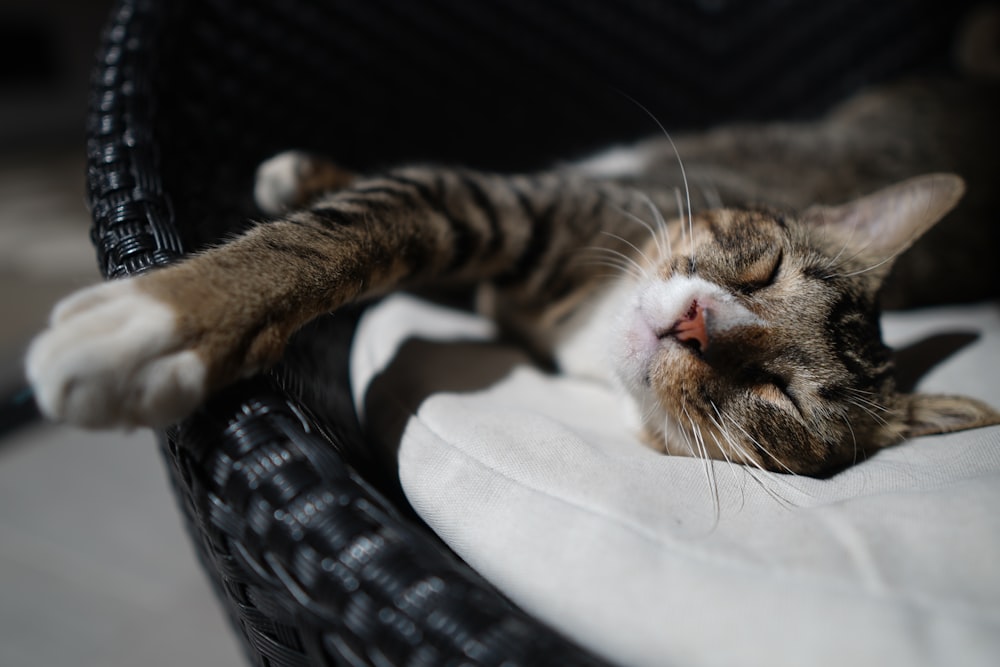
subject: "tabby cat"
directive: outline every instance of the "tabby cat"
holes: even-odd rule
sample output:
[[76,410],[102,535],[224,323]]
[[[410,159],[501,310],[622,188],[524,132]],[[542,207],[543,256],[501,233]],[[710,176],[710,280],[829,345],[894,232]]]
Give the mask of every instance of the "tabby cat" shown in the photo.
[[[277,362],[290,335],[310,319],[348,303],[371,299],[395,290],[440,285],[478,285],[480,309],[566,373],[593,376],[617,384],[630,397],[644,440],[666,453],[723,459],[773,471],[825,475],[909,437],[1000,423],[1000,413],[973,399],[897,391],[891,353],[881,340],[879,291],[897,257],[955,206],[965,191],[962,178],[945,173],[914,175],[925,165],[911,159],[904,170],[884,156],[873,158],[871,141],[851,143],[850,129],[885,114],[884,144],[915,129],[899,119],[914,103],[903,86],[879,104],[862,96],[817,123],[723,130],[677,141],[692,178],[678,177],[675,148],[667,136],[531,175],[505,175],[462,169],[416,166],[356,177],[321,159],[293,151],[266,162],[258,172],[257,200],[275,219],[168,268],[83,290],[56,306],[49,327],[30,347],[26,368],[44,414],[85,427],[162,425],[186,416],[213,391]],[[744,156],[779,155],[760,178],[714,166],[701,155],[712,142],[738,146]],[[768,205],[734,205],[738,199],[768,199]],[[819,163],[816,150],[823,158],[841,162],[840,170]],[[693,180],[711,186],[686,192]],[[773,193],[795,191],[791,202]]]

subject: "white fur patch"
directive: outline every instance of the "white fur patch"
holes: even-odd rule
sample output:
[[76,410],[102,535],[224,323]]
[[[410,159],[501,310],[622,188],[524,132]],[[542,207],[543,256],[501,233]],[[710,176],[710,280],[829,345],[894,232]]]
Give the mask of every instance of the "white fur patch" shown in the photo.
[[309,159],[306,154],[298,151],[288,151],[279,154],[262,163],[257,169],[254,190],[254,198],[259,208],[267,214],[274,215],[281,213],[297,200],[299,191],[300,177],[300,165]]
[[669,328],[684,315],[695,300],[706,310],[706,324],[710,334],[724,332],[736,327],[759,325],[762,321],[738,302],[728,291],[713,283],[697,277],[675,276],[667,280],[655,280],[639,288],[637,307],[646,323],[655,331]]
[[569,376],[594,379],[605,382],[613,381],[614,376],[611,349],[616,343],[612,338],[612,331],[609,323],[616,320],[635,287],[631,281],[620,280],[612,287],[596,295],[566,322],[560,327],[553,355],[560,370]]
[[704,309],[706,325],[710,336],[738,327],[764,324],[761,319],[738,302],[728,291],[713,283],[697,277],[675,276],[667,280],[653,279],[635,286],[629,296],[621,300],[616,316],[603,323],[610,331],[610,357],[615,375],[634,400],[637,412],[652,423],[662,424],[664,420],[663,410],[654,394],[647,385],[646,380],[650,367],[663,345],[660,336],[675,325],[689,310],[695,301]]
[[648,162],[648,152],[637,147],[614,147],[577,163],[577,167],[588,175],[600,178],[608,178],[634,176],[644,173]]
[[27,354],[26,371],[40,409],[49,418],[88,428],[99,428],[165,425],[186,415],[205,398],[206,366],[193,350],[183,348],[177,330],[175,313],[169,306],[140,291],[132,280],[126,279],[84,289],[66,298],[54,308],[49,327],[33,341]]

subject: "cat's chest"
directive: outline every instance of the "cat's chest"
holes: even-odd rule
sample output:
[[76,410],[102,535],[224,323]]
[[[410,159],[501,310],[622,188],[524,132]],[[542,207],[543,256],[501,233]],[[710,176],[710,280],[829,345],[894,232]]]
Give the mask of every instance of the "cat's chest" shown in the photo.
[[629,281],[619,280],[596,292],[565,321],[561,323],[555,333],[553,355],[560,371],[567,375],[595,380],[612,385],[616,382],[613,360],[615,322],[620,318],[626,303],[633,297],[634,287]]
[[635,298],[636,286],[627,280],[619,280],[598,292],[556,331],[553,356],[561,372],[567,376],[600,383],[607,386],[618,402],[621,412],[623,426],[630,432],[639,433],[642,429],[642,410],[635,397],[622,386],[615,364],[616,347],[621,344],[616,338],[617,326],[629,304]]

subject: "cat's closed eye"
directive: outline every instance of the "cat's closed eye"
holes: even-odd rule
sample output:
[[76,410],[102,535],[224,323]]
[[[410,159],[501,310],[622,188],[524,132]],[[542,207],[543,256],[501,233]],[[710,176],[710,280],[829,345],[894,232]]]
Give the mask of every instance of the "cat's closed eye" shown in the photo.
[[740,274],[736,286],[737,290],[743,294],[752,294],[772,285],[776,282],[780,274],[785,254],[781,248],[777,248],[775,252],[766,253],[752,263]]
[[750,389],[751,394],[771,405],[796,415],[801,415],[800,407],[790,391],[787,384],[782,380],[776,379],[774,380],[754,385]]

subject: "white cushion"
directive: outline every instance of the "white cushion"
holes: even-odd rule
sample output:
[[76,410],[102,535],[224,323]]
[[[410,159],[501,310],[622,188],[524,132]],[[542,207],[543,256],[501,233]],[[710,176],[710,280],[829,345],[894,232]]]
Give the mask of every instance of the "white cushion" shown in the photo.
[[[660,455],[643,447],[622,424],[619,398],[601,384],[547,374],[533,367],[521,351],[490,341],[493,326],[477,318],[441,309],[404,296],[394,296],[366,314],[351,356],[353,380],[371,432],[389,458],[397,457],[403,488],[416,511],[462,557],[522,607],[612,661],[630,665],[852,665],[1000,665],[1000,427],[918,439],[890,449],[827,480],[754,473],[744,467]],[[921,389],[968,394],[997,405],[1000,400],[1000,308],[992,304],[889,315],[883,321],[889,342],[907,343],[937,332],[974,331],[983,335],[924,377]]]

